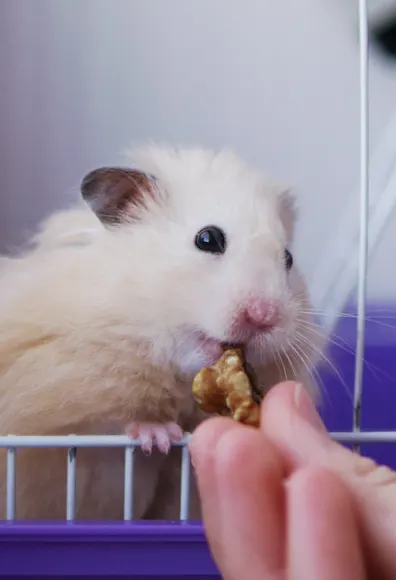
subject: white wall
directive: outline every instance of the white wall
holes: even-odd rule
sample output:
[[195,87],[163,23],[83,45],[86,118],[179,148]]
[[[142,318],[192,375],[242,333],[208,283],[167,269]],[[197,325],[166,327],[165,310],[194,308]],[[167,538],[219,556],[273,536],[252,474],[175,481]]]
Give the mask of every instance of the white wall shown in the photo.
[[[22,240],[26,232],[49,210],[67,203],[70,191],[77,186],[84,173],[97,165],[117,161],[119,152],[132,142],[153,138],[180,144],[200,144],[216,147],[231,146],[254,164],[297,186],[302,214],[295,248],[305,271],[310,278],[326,244],[331,243],[334,227],[343,210],[344,198],[357,188],[358,176],[358,55],[357,34],[340,0],[166,0],[4,0],[0,4],[0,244],[3,249]],[[396,66],[374,61],[371,72],[372,100],[372,137],[375,142],[396,103]],[[396,272],[381,263],[395,247],[396,234],[390,233],[382,245],[370,282],[371,297],[382,297],[396,294]]]

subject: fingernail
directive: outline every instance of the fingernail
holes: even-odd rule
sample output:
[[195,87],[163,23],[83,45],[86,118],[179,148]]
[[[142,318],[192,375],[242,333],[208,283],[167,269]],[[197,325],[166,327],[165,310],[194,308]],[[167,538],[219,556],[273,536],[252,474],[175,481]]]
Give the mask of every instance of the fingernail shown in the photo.
[[299,416],[307,422],[318,432],[327,433],[326,429],[310,398],[302,384],[298,383],[295,387],[294,396],[294,404]]

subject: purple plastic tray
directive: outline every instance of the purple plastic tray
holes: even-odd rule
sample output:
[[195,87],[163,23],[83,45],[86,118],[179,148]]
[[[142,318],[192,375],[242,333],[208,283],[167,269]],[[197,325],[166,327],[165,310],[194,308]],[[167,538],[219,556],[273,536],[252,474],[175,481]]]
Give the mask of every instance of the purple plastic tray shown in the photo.
[[73,575],[146,577],[157,578],[165,576],[176,578],[182,576],[190,578],[219,578],[216,568],[209,553],[201,524],[167,523],[142,523],[128,524],[118,523],[110,524],[23,524],[13,523],[0,525],[0,576],[14,575],[61,576]]
[[[0,576],[19,575],[56,576],[73,575],[146,577],[157,578],[165,577],[220,578],[210,555],[202,526],[198,523],[162,523],[66,524],[28,524],[3,522],[0,526]],[[362,430],[396,430],[396,306],[381,305],[379,309],[369,308],[367,315],[370,320],[367,324],[365,377],[362,413]],[[328,369],[322,370],[321,375],[324,385],[324,395],[321,412],[330,431],[350,431],[352,426],[352,397],[354,370],[354,350],[356,338],[356,321],[352,318],[343,318],[337,328],[335,340],[345,342],[350,345],[351,353],[344,347],[332,346],[331,357],[345,385],[337,374]],[[396,469],[396,447],[390,444],[362,445],[362,452],[380,462]],[[392,311],[395,316],[394,330],[391,316]]]

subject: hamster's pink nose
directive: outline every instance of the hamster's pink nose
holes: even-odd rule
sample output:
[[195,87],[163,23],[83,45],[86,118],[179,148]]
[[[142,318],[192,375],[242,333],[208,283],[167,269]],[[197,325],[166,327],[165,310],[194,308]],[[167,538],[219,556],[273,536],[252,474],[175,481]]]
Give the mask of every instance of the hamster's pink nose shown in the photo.
[[274,300],[255,299],[250,301],[244,311],[245,320],[251,325],[263,330],[273,327],[277,322],[279,318],[279,307],[277,302]]

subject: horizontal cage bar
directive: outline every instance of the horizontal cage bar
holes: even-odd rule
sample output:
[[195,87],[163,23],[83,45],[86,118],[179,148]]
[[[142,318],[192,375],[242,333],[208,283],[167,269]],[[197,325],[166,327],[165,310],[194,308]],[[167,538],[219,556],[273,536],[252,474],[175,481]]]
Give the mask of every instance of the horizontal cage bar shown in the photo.
[[366,432],[359,431],[355,432],[334,433],[330,434],[334,440],[342,443],[363,444],[395,443],[396,443],[396,431],[370,432]]
[[[20,436],[10,435],[8,436],[0,436],[0,448],[8,449],[29,448],[69,448],[106,447],[136,448],[141,446],[140,440],[131,440],[127,437],[123,436],[110,436],[105,435],[91,436],[79,436],[75,435],[65,436]],[[331,437],[338,442],[347,443],[396,443],[396,431],[364,431],[360,432],[338,432],[330,433]],[[173,446],[184,447],[186,446],[191,436],[189,436],[180,441],[172,443]]]
[[[142,446],[140,440],[130,440],[127,436],[99,435],[83,435],[79,436],[75,435],[55,436],[18,436],[10,435],[8,436],[0,436],[0,448],[43,448],[47,447],[52,448],[91,447],[130,447],[134,448]],[[189,439],[185,438],[182,440],[174,443],[171,445],[184,447]]]

